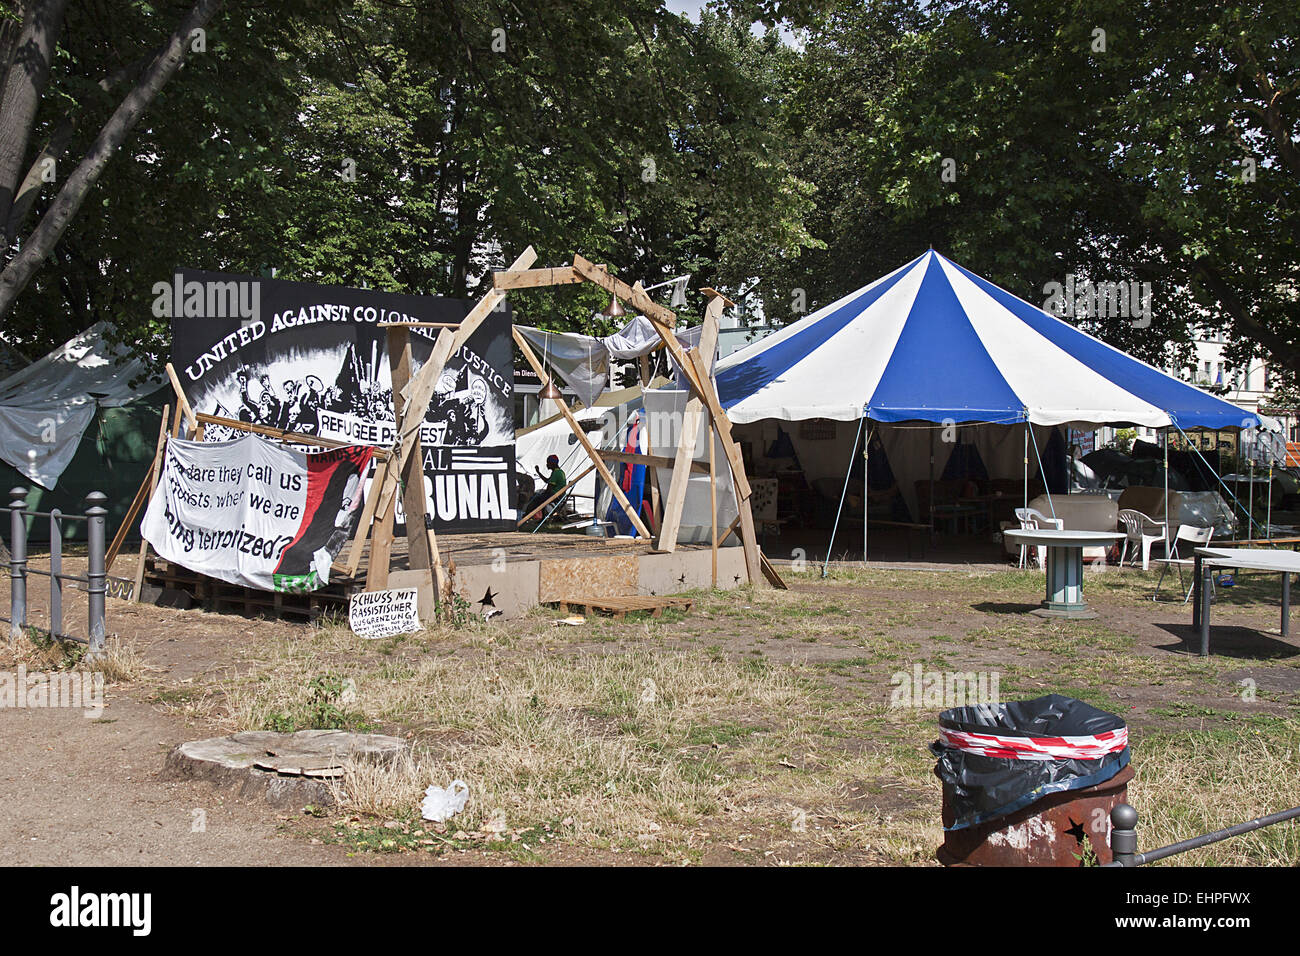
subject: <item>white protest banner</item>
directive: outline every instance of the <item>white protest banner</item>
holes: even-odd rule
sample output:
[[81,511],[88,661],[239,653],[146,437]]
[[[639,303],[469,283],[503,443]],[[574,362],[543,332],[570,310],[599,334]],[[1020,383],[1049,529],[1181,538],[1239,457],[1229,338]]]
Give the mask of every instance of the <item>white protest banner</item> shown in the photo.
[[380,638],[415,632],[421,629],[418,613],[418,588],[405,588],[362,592],[352,595],[349,602],[349,626],[357,636],[370,639]]
[[161,557],[188,569],[230,583],[269,591],[306,592],[328,583],[330,565],[354,531],[361,512],[362,475],[374,452],[370,447],[352,446],[311,453],[284,448],[252,434],[231,441],[216,443],[192,442],[173,438],[168,441],[160,481],[142,523],[141,534]]

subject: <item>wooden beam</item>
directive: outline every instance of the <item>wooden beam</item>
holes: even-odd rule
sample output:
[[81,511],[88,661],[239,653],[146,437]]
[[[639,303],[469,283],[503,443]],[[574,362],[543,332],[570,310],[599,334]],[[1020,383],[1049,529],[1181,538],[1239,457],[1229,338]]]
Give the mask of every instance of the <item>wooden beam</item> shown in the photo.
[[[455,329],[443,328],[436,339],[431,357],[410,379],[400,393],[394,387],[394,405],[400,395],[404,408],[413,411],[399,425],[393,460],[377,497],[370,559],[367,571],[367,591],[386,587],[388,571],[387,555],[391,552],[393,507],[399,476],[406,467],[414,449],[420,425],[431,401],[438,381],[448,360],[472,335],[487,316],[501,304],[505,297],[503,292],[491,290],[477,303]],[[536,251],[530,246],[512,263],[511,270],[526,270],[536,259]]]
[[[134,499],[110,545],[105,558],[105,574],[109,573],[116,558],[135,519],[139,513],[144,503],[148,501],[151,493],[152,480],[157,458],[157,452],[149,465]],[[170,406],[164,406],[161,419],[158,443],[163,445],[167,435]],[[142,539],[142,548],[145,546]]]
[[594,470],[596,466],[592,465],[585,469],[582,473],[555,492],[534,508],[526,515],[518,520],[517,527],[521,527],[528,520],[540,512],[550,503],[564,494]]
[[576,274],[572,267],[564,267],[500,271],[493,274],[493,287],[502,291],[581,283],[586,280]]
[[[670,468],[674,467],[675,459],[666,456],[646,455],[636,453],[599,449],[602,460],[644,465],[648,467],[663,467]],[[707,474],[709,469],[706,463],[697,461],[690,461],[690,468],[692,472]]]
[[164,367],[177,397],[178,405],[188,423],[191,432],[197,430],[198,423],[195,414],[182,390],[173,366],[171,362],[167,362]]
[[663,503],[663,514],[654,548],[658,552],[670,553],[675,551],[688,484],[691,473],[703,409],[702,403],[697,396],[688,399],[683,413],[682,426],[671,474],[669,492]]
[[[640,285],[630,286],[611,275],[608,271],[575,254],[573,266],[575,272],[636,307],[655,325],[667,349],[686,376],[692,387],[709,410],[713,425],[722,440],[724,450],[732,470],[738,498],[748,499],[751,492],[744,470],[742,456],[731,435],[731,426],[710,379],[700,374],[676,339],[674,332],[677,320],[675,313],[653,301]],[[726,298],[716,295],[709,302],[719,302],[718,313]]]
[[740,523],[739,513],[736,518],[734,518],[727,528],[722,534],[719,539],[719,545],[724,544],[729,537],[736,531]]
[[351,578],[355,576],[360,563],[362,548],[370,532],[380,495],[387,481],[387,473],[391,463],[387,460],[377,462],[369,492],[365,497],[362,512],[351,544],[346,563],[342,564],[336,561],[333,567]]
[[[221,426],[295,444],[312,445],[328,448],[350,447],[353,443],[302,433],[283,430],[267,426],[204,413],[195,413],[200,427],[207,424],[212,424]],[[372,454],[381,459],[389,458],[390,452],[385,448],[375,447]]]
[[[446,362],[461,348],[488,315],[500,306],[505,297],[504,292],[495,289],[488,292],[464,318],[455,332],[445,328],[438,336],[434,351],[430,358],[411,379],[402,392],[407,407],[417,409],[421,417],[429,405]],[[508,271],[526,270],[536,261],[536,252],[530,245],[515,261]],[[398,454],[404,456],[410,452],[404,435],[398,435],[402,449]],[[399,463],[404,464],[406,459],[402,457]]]
[[[657,551],[672,553],[676,547],[686,493],[694,459],[703,405],[700,395],[696,393],[688,399],[685,409],[667,498],[664,504],[664,513],[655,547]],[[716,308],[711,305],[706,311],[698,352],[710,356],[715,352],[718,333],[717,315],[721,310],[720,304]]]
[[721,298],[727,307],[735,308],[736,304],[733,300],[731,300],[723,294],[712,288],[708,287],[704,287],[699,290],[707,296]]
[[[401,471],[402,495],[408,546],[408,567],[413,570],[431,568],[429,536],[425,533],[427,512],[420,430],[418,426],[411,434],[411,451]],[[411,411],[401,397],[402,390],[410,380],[412,367],[412,353],[409,329],[396,325],[387,328],[387,341],[396,428],[400,434]],[[416,410],[413,416],[422,422],[424,410]]]
[[710,488],[711,544],[711,587],[716,590],[718,581],[717,577],[718,567],[718,517],[717,506],[715,448],[716,443],[711,430],[708,436],[709,447],[708,464],[709,484]]
[[763,575],[775,588],[783,590],[788,590],[788,586],[780,576],[774,567],[767,558],[760,550],[759,554],[761,562]]
[[[163,456],[168,438],[166,430],[166,416],[164,415],[163,424],[157,444],[155,454],[151,468],[149,499],[151,500],[159,482]],[[135,573],[133,598],[136,603],[141,602],[143,580],[149,544],[142,536],[142,540]]]
[[576,284],[586,281],[581,275],[577,274],[571,266],[550,268],[516,269],[494,272],[493,277],[494,288],[502,291],[546,287],[569,284]]
[[[434,591],[434,598],[435,616],[440,612],[444,598],[445,576],[442,566],[435,532],[432,527],[426,527],[427,546],[431,557],[431,579]],[[410,529],[408,524],[408,540],[410,537]]]
[[[775,587],[782,590],[788,590],[788,586],[780,576],[765,555],[759,551],[764,577]],[[721,536],[718,544],[723,544],[739,528],[742,517],[738,514]]]
[[[572,431],[583,446],[601,478],[606,482],[616,500],[624,510],[639,535],[647,539],[652,539],[651,535],[641,519],[638,508],[634,509],[619,485],[602,461],[598,450],[592,444],[562,398],[556,398],[556,403],[568,422]],[[516,328],[513,332],[514,340],[529,363],[541,379],[545,377],[544,368],[522,334]]]

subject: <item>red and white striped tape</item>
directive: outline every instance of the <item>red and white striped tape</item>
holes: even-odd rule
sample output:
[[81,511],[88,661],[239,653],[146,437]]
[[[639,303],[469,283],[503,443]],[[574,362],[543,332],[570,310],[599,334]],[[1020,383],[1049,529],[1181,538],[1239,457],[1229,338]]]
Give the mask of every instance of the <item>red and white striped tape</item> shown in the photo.
[[985,756],[1019,760],[1100,759],[1109,754],[1121,751],[1128,746],[1127,727],[1094,735],[1051,737],[1013,737],[963,732],[940,727],[940,735],[948,745],[960,750]]

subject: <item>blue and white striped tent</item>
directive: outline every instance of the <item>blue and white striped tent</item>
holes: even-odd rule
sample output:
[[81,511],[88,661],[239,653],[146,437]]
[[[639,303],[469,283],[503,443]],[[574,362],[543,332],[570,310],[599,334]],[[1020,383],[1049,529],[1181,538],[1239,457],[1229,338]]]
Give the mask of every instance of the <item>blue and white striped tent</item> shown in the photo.
[[1091,426],[1126,423],[1154,427],[1232,429],[1259,425],[1258,417],[1140,361],[1003,290],[933,251],[719,362],[717,390],[730,419],[737,425],[767,419],[799,420],[817,418],[851,421],[864,416],[883,423],[910,421]]

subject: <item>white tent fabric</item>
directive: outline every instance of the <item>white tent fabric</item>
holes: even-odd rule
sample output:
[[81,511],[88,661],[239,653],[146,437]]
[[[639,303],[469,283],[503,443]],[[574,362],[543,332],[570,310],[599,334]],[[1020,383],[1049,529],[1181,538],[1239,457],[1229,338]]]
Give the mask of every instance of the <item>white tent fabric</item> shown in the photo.
[[[149,375],[144,363],[108,341],[113,326],[103,320],[34,363],[0,382],[0,457],[29,479],[52,490],[76,451],[83,433],[92,421],[98,407],[118,407],[162,387],[162,379]],[[147,380],[133,387],[132,382],[140,377]]]
[[924,421],[1086,426],[1125,423],[1154,427],[1250,428],[1258,424],[1258,417],[1123,353],[930,251],[912,262],[721,361],[717,376],[720,400],[736,424],[771,418],[791,420],[818,418],[853,421],[865,416],[880,422]]

